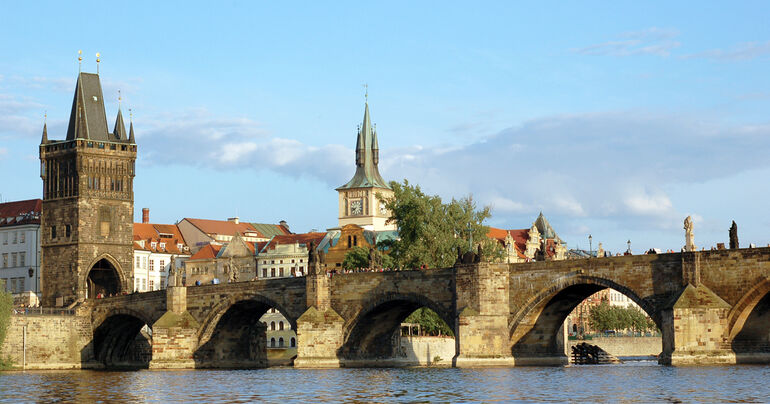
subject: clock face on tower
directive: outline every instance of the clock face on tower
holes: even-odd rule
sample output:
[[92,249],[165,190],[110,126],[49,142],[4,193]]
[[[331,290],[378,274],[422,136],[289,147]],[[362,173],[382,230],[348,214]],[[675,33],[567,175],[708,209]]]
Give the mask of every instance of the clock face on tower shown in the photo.
[[362,215],[363,211],[362,201],[360,200],[353,200],[350,205],[351,209],[351,215]]

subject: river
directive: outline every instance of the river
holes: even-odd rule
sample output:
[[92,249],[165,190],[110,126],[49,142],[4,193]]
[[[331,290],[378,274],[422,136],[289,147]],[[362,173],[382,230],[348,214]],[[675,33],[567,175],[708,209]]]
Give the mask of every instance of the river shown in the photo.
[[255,370],[127,371],[45,371],[0,373],[0,402],[16,403],[21,402],[225,402],[229,403],[298,401],[305,402],[510,402],[574,401],[583,402],[767,402],[770,398],[770,366],[663,367],[649,360],[615,365],[595,365],[556,367],[527,367],[468,369],[444,368],[392,368],[311,370],[287,368],[274,368]]

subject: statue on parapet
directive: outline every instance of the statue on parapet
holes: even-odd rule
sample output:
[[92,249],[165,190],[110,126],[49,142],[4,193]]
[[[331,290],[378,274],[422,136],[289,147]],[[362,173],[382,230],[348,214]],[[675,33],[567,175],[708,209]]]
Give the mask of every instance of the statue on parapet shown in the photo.
[[684,249],[684,251],[688,252],[697,251],[697,247],[694,243],[694,235],[693,230],[694,226],[694,222],[691,217],[692,216],[687,216],[684,222],[684,226],[686,242]]
[[177,278],[177,272],[175,266],[175,257],[172,255],[170,259],[169,269],[167,277],[167,287],[181,286],[179,281]]
[[737,249],[739,248],[739,244],[738,235],[737,225],[735,221],[732,221],[732,224],[729,230],[729,243],[730,249]]

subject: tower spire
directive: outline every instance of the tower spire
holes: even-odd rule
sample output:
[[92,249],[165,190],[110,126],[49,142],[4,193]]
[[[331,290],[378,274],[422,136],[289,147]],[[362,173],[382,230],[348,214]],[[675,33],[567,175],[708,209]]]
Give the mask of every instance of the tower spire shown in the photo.
[[44,124],[41,142],[41,144],[45,144],[48,142],[47,133],[47,111],[44,115]]
[[129,137],[128,139],[129,143],[134,144],[135,144],[135,139],[133,126],[132,117],[132,111],[133,110],[129,109],[130,121]]

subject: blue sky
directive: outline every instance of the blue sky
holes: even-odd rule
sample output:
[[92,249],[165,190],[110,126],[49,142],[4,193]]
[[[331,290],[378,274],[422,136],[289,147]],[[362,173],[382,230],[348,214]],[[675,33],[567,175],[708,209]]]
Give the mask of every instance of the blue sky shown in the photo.
[[45,111],[51,139],[64,138],[77,72],[77,49],[84,52],[83,71],[95,71],[95,52],[102,52],[101,74],[110,123],[115,121],[118,89],[123,93],[123,112],[132,107],[139,153],[135,191],[135,216],[149,206],[153,222],[174,222],[185,217],[222,219],[236,215],[245,220],[264,222],[287,220],[295,232],[336,226],[336,191],[354,173],[355,130],[363,115],[363,83],[368,83],[372,118],[377,124],[385,179],[406,179],[448,199],[472,193],[479,203],[493,205],[491,225],[506,228],[528,228],[541,209],[571,247],[588,247],[587,234],[610,250],[622,250],[629,238],[635,251],[652,247],[680,249],[684,242],[682,222],[686,215],[694,215],[696,244],[707,247],[726,240],[731,219],[737,221],[742,244],[770,242],[770,214],[767,209],[770,141],[770,6],[765,2],[612,2],[549,3],[479,2],[388,2],[381,5],[356,2],[273,4],[231,1],[218,4],[183,2],[134,2],[117,7],[107,3],[16,2],[4,5],[0,21],[0,192],[3,201],[41,197],[37,150]]

